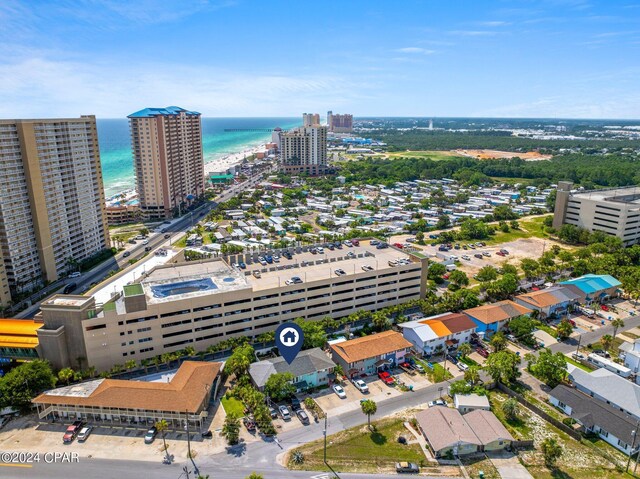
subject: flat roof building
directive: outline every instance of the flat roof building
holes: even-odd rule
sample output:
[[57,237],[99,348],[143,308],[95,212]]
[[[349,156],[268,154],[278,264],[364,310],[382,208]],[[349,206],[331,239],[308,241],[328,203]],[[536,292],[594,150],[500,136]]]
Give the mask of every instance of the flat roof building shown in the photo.
[[281,154],[281,162],[284,173],[291,174],[307,173],[311,175],[323,174],[327,168],[327,127],[319,124],[319,114],[303,114],[303,126],[292,130],[279,132],[279,146]]
[[78,118],[21,120],[0,120],[0,264],[0,305],[6,305],[16,295],[41,287],[44,282],[57,280],[62,274],[73,271],[73,262],[79,262],[96,254],[110,246],[95,116],[87,115]]
[[140,201],[140,209],[146,217],[154,219],[172,217],[188,206],[205,191],[204,164],[200,113],[173,106],[164,108],[146,108],[128,116],[130,125],[137,189]]
[[640,242],[640,187],[615,188],[580,192],[571,191],[572,182],[559,182],[557,191],[553,222],[553,227],[557,229],[561,228],[563,224],[571,224],[592,231],[601,231],[609,235],[619,237],[627,246]]
[[[263,333],[273,331],[282,323],[299,318],[314,320],[343,317],[360,310],[375,310],[424,297],[426,280],[426,260],[394,248],[378,249],[367,240],[361,240],[359,246],[348,250],[327,250],[321,255],[299,251],[289,260],[282,256],[280,263],[263,267],[257,261],[257,255],[242,255],[248,269],[242,270],[229,266],[241,260],[237,255],[228,258],[157,266],[140,282],[127,285],[112,298],[100,305],[90,296],[57,295],[44,301],[38,318],[45,323],[38,333],[43,356],[56,367],[72,366],[78,369],[77,358],[84,358],[82,368],[90,366],[103,370],[132,359],[138,361],[193,346],[197,351],[232,337],[256,337]],[[406,260],[396,266],[398,260]]]

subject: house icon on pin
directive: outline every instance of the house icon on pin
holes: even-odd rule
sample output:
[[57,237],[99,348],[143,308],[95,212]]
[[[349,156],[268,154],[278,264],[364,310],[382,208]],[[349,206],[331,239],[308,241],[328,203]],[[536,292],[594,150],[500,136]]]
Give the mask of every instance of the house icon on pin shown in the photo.
[[298,341],[298,335],[296,331],[292,328],[287,328],[280,334],[280,338],[282,343],[287,346],[291,346],[295,345]]

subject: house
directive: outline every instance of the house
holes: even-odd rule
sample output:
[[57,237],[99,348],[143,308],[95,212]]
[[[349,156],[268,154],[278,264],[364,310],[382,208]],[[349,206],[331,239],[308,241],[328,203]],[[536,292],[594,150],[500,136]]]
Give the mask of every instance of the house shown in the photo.
[[566,385],[557,385],[549,394],[550,402],[581,425],[585,432],[597,434],[602,439],[626,454],[630,454],[634,440],[633,436],[637,425],[637,419],[615,408],[609,404],[602,402]]
[[624,359],[624,366],[630,369],[632,373],[636,375],[636,382],[640,383],[640,376],[637,371],[640,371],[640,340],[636,339],[633,343],[624,342],[620,345],[619,350],[621,351],[621,355]]
[[483,410],[490,411],[491,407],[487,396],[475,394],[454,394],[454,407],[463,414],[479,409]]
[[629,378],[631,375],[631,371],[629,368],[610,359],[606,358],[594,353],[592,353],[587,356],[587,360],[598,367],[609,371],[615,373],[620,376],[624,378]]
[[489,337],[506,326],[510,320],[517,317],[531,314],[533,310],[509,300],[506,300],[495,303],[484,305],[462,311],[473,320],[477,327],[477,332],[485,332],[485,337]]
[[602,368],[591,372],[587,372],[573,365],[567,365],[568,375],[568,379],[576,389],[594,398],[610,405],[622,412],[629,414],[640,421],[640,386],[628,380],[621,377],[617,374],[606,369]]
[[319,348],[313,348],[313,349],[302,351],[298,354],[291,364],[287,364],[283,357],[272,358],[251,364],[249,370],[249,374],[253,383],[258,389],[262,391],[269,377],[274,374],[279,373],[290,372],[294,375],[293,382],[298,392],[307,390],[328,384],[330,377],[334,370],[336,364]]
[[613,297],[619,296],[621,283],[617,279],[610,275],[602,275],[588,274],[577,278],[559,283],[561,285],[569,289],[573,292],[579,295],[579,301],[583,304],[589,304],[594,301],[601,302]]
[[439,315],[399,324],[402,329],[404,337],[414,346],[416,350],[426,355],[430,355],[440,351],[455,352],[461,343],[469,342],[472,333],[475,332],[477,326],[469,317],[464,314],[458,313],[445,313]]
[[436,457],[441,457],[449,455],[460,456],[485,451],[494,451],[509,447],[514,439],[492,412],[483,410],[475,410],[463,416],[457,409],[439,406],[434,406],[415,415],[420,429]]
[[331,358],[336,364],[341,366],[346,375],[353,376],[362,373],[373,374],[380,370],[386,369],[404,361],[412,345],[400,333],[392,331],[387,331],[380,333],[374,334],[351,340],[335,343],[330,346]]
[[545,318],[553,315],[560,316],[567,313],[569,306],[577,303],[580,296],[564,286],[552,286],[554,287],[519,295],[514,298],[516,303],[533,310],[538,311],[540,317]]

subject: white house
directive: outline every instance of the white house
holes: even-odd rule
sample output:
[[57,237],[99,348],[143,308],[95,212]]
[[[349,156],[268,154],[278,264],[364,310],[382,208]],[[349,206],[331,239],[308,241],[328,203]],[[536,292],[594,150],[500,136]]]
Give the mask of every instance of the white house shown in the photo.
[[472,333],[476,331],[476,325],[468,316],[458,313],[445,313],[439,315],[399,324],[402,329],[404,338],[411,342],[416,350],[426,355],[428,355],[445,350],[449,352],[455,352],[459,345],[469,341]]

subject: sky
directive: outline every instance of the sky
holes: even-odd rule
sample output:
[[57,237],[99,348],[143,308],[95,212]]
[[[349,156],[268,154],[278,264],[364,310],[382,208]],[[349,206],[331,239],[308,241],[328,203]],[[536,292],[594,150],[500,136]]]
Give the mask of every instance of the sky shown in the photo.
[[0,0],[0,118],[28,118],[94,115],[104,118],[121,118],[142,108],[175,105],[200,112],[207,117],[297,116],[303,112],[351,113],[355,116],[610,118],[640,119],[640,0],[401,0],[282,1],[276,0]]

